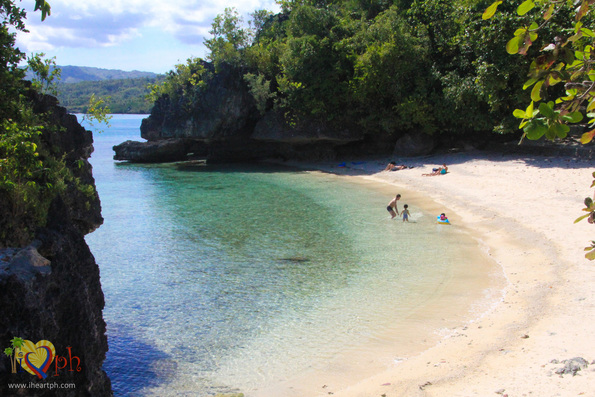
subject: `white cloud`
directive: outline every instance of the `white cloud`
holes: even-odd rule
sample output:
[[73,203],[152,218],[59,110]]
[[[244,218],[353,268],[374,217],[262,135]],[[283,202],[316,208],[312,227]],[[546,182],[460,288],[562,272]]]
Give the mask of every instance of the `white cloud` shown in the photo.
[[34,0],[23,0],[21,5],[28,10],[27,28],[31,33],[18,33],[17,46],[25,53],[44,52],[48,58],[55,57],[58,64],[102,67],[129,70],[133,69],[154,71],[162,73],[191,56],[205,57],[204,39],[208,38],[213,17],[224,12],[226,7],[235,8],[248,20],[248,14],[258,9],[279,10],[274,0],[229,0],[224,2],[217,0],[50,0],[51,14],[44,22],[40,22],[40,13],[32,11]]
[[214,0],[179,0],[175,1],[153,0],[113,0],[109,1],[93,0],[51,0],[51,15],[44,22],[40,21],[39,12],[33,13],[30,9],[27,27],[31,33],[27,35],[19,35],[19,44],[25,46],[27,51],[34,51],[65,46],[71,47],[116,45],[135,36],[142,27],[156,28],[172,35],[183,42],[188,42],[188,38],[204,40],[210,29],[213,18],[227,7],[234,7],[243,15],[262,8],[273,10],[279,9],[273,0],[239,0],[223,2]]

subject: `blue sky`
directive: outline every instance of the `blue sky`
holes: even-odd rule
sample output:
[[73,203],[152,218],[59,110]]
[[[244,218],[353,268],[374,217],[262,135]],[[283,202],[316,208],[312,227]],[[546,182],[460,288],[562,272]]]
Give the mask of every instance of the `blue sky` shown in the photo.
[[249,18],[248,14],[258,9],[265,9],[277,12],[279,7],[274,0],[230,0],[226,1],[208,0],[50,0],[51,14],[44,22],[40,22],[40,13],[32,11],[34,0],[25,0],[19,5],[28,11],[26,26],[30,33],[18,33],[17,46],[27,54],[43,52],[47,58],[55,57],[57,65],[91,66],[109,69],[136,70],[163,73],[173,69],[175,64],[184,63],[188,57],[205,57],[206,49],[202,43],[208,38],[213,18],[218,14],[222,14],[227,6],[236,8],[247,22]]

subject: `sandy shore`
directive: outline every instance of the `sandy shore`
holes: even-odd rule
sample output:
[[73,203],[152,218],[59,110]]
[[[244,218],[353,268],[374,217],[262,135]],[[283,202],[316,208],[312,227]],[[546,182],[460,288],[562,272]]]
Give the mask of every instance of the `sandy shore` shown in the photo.
[[[506,155],[469,152],[408,159],[391,159],[415,167],[399,171],[382,171],[391,158],[346,162],[346,167],[339,167],[337,163],[306,165],[320,170],[392,184],[399,188],[422,192],[443,208],[453,223],[469,229],[488,247],[489,255],[501,265],[508,282],[503,301],[483,317],[454,329],[452,335],[427,351],[398,363],[382,372],[343,389],[323,388],[317,395],[386,397],[401,396],[568,396],[595,396],[595,363],[573,375],[559,375],[555,371],[564,367],[563,360],[581,357],[591,363],[595,361],[595,263],[585,260],[583,249],[593,237],[594,227],[585,221],[575,224],[573,220],[580,216],[584,198],[593,194],[590,188],[595,161],[570,158],[553,158],[523,155]],[[448,175],[427,177],[421,175],[444,163],[450,167]]]

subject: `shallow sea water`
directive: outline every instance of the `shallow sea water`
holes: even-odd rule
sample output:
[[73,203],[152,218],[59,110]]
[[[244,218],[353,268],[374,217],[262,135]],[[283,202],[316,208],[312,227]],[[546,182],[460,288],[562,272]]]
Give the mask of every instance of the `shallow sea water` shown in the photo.
[[[145,165],[113,162],[112,146],[128,139],[139,140],[140,115],[114,116],[111,128],[95,136],[95,151],[91,159],[105,223],[86,239],[99,265],[106,302],[104,314],[108,327],[109,350],[105,365],[116,396],[171,395],[205,396],[240,390],[248,395],[278,382],[286,382],[309,371],[322,370],[341,355],[383,338],[383,331],[416,319],[414,312],[439,297],[462,269],[473,267],[479,255],[477,243],[456,227],[436,225],[435,214],[427,213],[405,197],[398,204],[409,204],[412,223],[389,219],[386,204],[396,192],[376,189],[372,184],[350,182],[346,178],[271,165],[238,164],[230,165],[197,165],[179,164]],[[461,315],[472,314],[467,307]]]

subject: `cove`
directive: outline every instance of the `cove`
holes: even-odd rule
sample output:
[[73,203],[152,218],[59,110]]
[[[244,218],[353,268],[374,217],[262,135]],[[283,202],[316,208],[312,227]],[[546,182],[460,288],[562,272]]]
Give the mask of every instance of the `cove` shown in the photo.
[[321,387],[325,379],[346,383],[432,345],[453,325],[476,317],[490,305],[490,265],[474,240],[459,228],[436,225],[434,216],[404,194],[401,204],[409,204],[412,223],[389,219],[385,204],[397,193],[394,189],[323,174],[274,165],[246,164],[222,165],[172,164],[146,165],[113,162],[111,146],[129,139],[138,139],[141,116],[114,116],[110,129],[95,135],[95,152],[91,157],[105,223],[86,238],[101,270],[101,280],[106,300],[105,315],[110,350],[105,365],[116,395],[209,395],[237,391],[250,395],[298,395],[308,388]]

